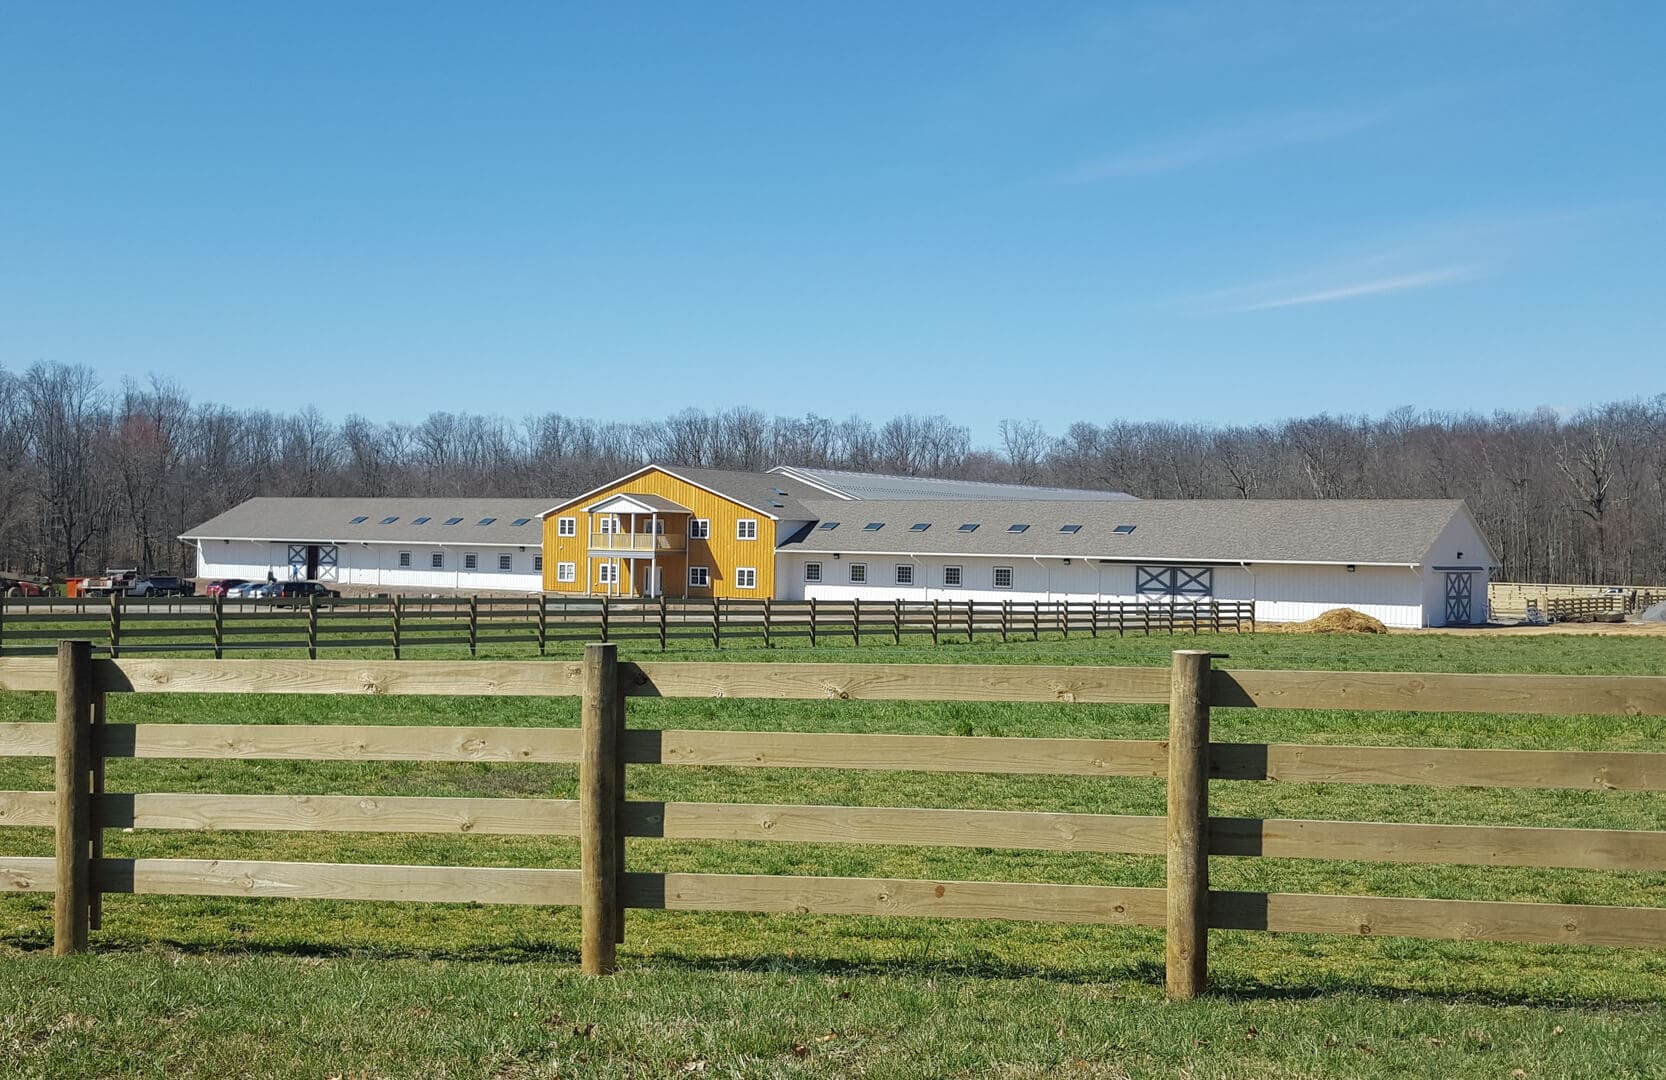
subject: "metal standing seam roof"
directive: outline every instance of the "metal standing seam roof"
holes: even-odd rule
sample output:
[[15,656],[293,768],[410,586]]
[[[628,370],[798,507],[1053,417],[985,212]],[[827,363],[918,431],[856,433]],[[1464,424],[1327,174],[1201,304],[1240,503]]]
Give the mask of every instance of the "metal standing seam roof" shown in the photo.
[[[1422,562],[1447,524],[1466,510],[1459,500],[1129,500],[1103,505],[1066,500],[946,500],[850,501],[822,500],[805,504],[820,523],[840,521],[841,528],[806,527],[779,545],[780,550],[810,553],[997,556],[1051,556],[1159,561],[1337,563],[1409,565]],[[868,522],[884,522],[882,530],[866,531]],[[930,530],[912,531],[916,523],[930,523]],[[976,531],[960,532],[962,524],[978,524]],[[1079,532],[1060,531],[1069,525],[1081,525]],[[1027,525],[1022,532],[1008,531],[1012,525]],[[1133,526],[1132,531],[1116,532],[1118,526]]]
[[[548,499],[285,497],[259,497],[248,500],[180,535],[181,540],[220,539],[305,543],[344,543],[359,542],[464,545],[543,545],[540,514]],[[454,517],[463,519],[456,525],[443,524]],[[494,519],[490,525],[477,524],[485,518]],[[355,525],[353,519],[362,516],[367,520]],[[424,524],[412,524],[425,516]],[[390,516],[397,520],[382,524]]]
[[[858,500],[940,499],[993,500],[1044,500],[1121,501],[1135,498],[1123,492],[921,477],[792,466],[778,466],[773,473],[800,478]],[[819,493],[806,498],[820,498]]]

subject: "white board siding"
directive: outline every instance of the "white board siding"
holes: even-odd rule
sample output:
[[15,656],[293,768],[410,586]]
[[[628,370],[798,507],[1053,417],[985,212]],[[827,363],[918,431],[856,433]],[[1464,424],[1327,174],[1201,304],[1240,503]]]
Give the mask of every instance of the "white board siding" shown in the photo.
[[[537,545],[528,545],[524,552],[519,545],[438,546],[419,544],[406,545],[338,544],[335,584],[381,591],[420,591],[435,588],[468,592],[506,591],[536,593],[542,590],[542,574],[533,569],[535,557],[542,553]],[[270,572],[282,581],[290,577],[287,543],[242,540],[234,541],[202,541],[199,547],[197,574],[199,578],[242,578],[259,582]],[[463,570],[464,553],[477,553],[479,570]],[[513,568],[510,572],[496,570],[500,554],[510,554]],[[445,555],[445,569],[432,569],[431,557],[437,550]],[[398,565],[399,551],[410,551],[412,565],[405,569]]]
[[[1136,591],[1136,563],[1108,564],[1074,558],[1068,566],[1059,558],[918,557],[870,556],[831,558],[792,553],[781,555],[777,571],[778,598],[888,602],[898,598],[913,601],[940,600],[994,602],[1076,601],[1167,602],[1160,598],[1139,596]],[[1411,568],[1360,567],[1350,574],[1343,566],[1264,565],[1213,567],[1213,600],[1255,601],[1258,622],[1304,621],[1336,608],[1351,607],[1397,628],[1414,628],[1424,625],[1424,576]],[[1013,567],[1013,588],[997,589],[992,586],[992,569],[1000,564]],[[902,562],[915,566],[914,585],[896,586],[893,569]],[[963,567],[962,587],[943,586],[943,567],[953,565]],[[857,586],[849,581],[850,563],[866,563],[868,582]],[[804,581],[804,563],[821,562],[823,579],[817,584]]]
[[1434,569],[1443,566],[1471,566],[1483,568],[1471,572],[1471,624],[1486,623],[1490,617],[1487,583],[1496,558],[1468,514],[1458,514],[1444,529],[1431,549],[1423,567],[1423,600],[1425,625],[1435,627],[1446,625],[1446,571]]

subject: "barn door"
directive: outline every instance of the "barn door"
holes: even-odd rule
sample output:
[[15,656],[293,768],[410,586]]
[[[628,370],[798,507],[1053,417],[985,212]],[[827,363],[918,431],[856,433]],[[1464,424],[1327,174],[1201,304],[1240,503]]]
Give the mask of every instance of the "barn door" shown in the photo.
[[338,580],[338,547],[334,545],[319,545],[317,549],[317,560],[310,576],[314,580],[334,582]]
[[1445,620],[1446,625],[1468,625],[1472,623],[1472,574],[1465,572],[1447,572],[1446,577],[1446,597]]

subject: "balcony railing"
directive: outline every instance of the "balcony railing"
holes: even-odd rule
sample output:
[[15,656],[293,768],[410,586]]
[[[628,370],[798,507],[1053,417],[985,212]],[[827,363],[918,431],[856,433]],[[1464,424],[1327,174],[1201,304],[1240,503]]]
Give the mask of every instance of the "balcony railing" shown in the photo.
[[637,552],[650,553],[655,552],[666,553],[686,551],[686,538],[685,534],[612,533],[592,533],[589,539],[590,550]]

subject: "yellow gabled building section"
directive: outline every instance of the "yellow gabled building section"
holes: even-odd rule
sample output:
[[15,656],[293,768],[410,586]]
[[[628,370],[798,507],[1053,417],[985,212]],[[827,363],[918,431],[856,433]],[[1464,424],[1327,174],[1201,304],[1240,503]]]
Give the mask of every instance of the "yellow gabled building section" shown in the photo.
[[[639,597],[655,594],[649,571],[658,570],[660,590],[668,597],[762,599],[773,596],[777,521],[759,510],[687,481],[660,467],[652,466],[555,507],[543,519],[543,587],[547,592]],[[688,513],[664,512],[657,514],[663,533],[657,541],[649,541],[650,516],[589,514],[588,509],[619,495],[655,496],[687,508]],[[706,522],[706,537],[696,536],[695,522]],[[751,571],[752,588],[740,587],[746,570]],[[708,585],[692,584],[703,567]],[[603,567],[617,567],[618,583],[611,581],[612,570]],[[657,548],[652,559],[644,557],[649,546]]]

